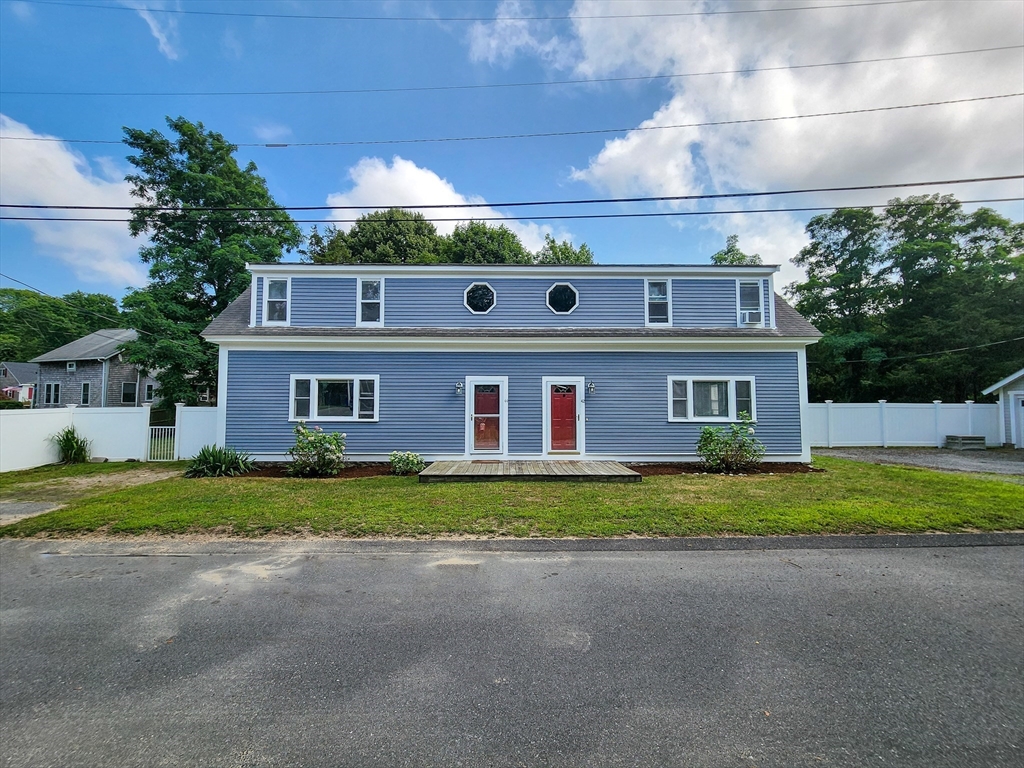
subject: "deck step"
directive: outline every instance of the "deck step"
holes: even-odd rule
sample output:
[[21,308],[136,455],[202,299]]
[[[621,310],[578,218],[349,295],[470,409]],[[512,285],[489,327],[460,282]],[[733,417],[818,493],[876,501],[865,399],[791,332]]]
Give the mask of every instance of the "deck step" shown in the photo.
[[641,482],[642,478],[640,474],[615,461],[558,460],[552,461],[507,460],[503,461],[435,461],[418,475],[421,482],[558,481],[583,482]]

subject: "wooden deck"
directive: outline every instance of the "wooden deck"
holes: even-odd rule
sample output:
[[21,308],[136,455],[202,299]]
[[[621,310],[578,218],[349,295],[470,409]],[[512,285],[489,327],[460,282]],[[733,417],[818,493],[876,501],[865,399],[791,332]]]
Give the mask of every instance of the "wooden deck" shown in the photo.
[[641,482],[641,475],[617,462],[611,461],[558,460],[540,461],[511,460],[507,461],[442,461],[434,462],[419,474],[419,482],[475,482],[524,480],[529,481],[566,481]]

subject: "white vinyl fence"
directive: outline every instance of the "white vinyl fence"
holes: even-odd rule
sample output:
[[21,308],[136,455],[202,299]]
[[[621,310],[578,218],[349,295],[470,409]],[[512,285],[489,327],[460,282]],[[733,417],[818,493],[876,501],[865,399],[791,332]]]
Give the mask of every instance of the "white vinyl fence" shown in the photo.
[[144,461],[170,460],[191,458],[202,446],[216,442],[217,409],[208,407],[176,407],[176,427],[150,427],[150,406],[136,407],[83,408],[72,406],[50,409],[0,410],[0,472],[27,469],[57,462],[59,455],[51,437],[70,425],[91,442],[90,455],[116,461],[133,460]]
[[999,404],[951,403],[934,402],[918,404],[890,403],[882,400],[875,403],[835,403],[827,400],[822,404],[813,403],[808,406],[809,417],[807,426],[812,447],[912,447],[921,446],[942,447],[947,435],[976,435],[985,437],[987,446],[1000,446],[999,417]]

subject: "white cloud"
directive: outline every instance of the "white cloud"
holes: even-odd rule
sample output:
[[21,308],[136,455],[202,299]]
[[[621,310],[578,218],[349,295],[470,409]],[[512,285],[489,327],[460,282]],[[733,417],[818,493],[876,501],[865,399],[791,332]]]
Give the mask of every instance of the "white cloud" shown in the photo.
[[[404,206],[434,204],[443,204],[457,206],[452,208],[422,211],[427,218],[451,218],[459,221],[436,222],[435,226],[440,234],[451,234],[458,222],[503,215],[489,207],[469,208],[456,207],[460,205],[486,203],[480,196],[467,196],[457,192],[452,184],[432,171],[395,155],[390,165],[381,158],[363,158],[347,173],[354,185],[349,191],[330,194],[326,204],[334,206]],[[537,251],[543,246],[545,234],[552,234],[561,239],[571,239],[571,235],[563,231],[554,232],[550,226],[510,220],[505,225],[519,236],[524,246],[531,251]],[[332,219],[356,218],[361,211],[334,211]],[[339,228],[348,230],[352,224],[338,224]],[[489,222],[495,226],[501,222]]]
[[224,32],[221,39],[222,49],[223,54],[226,58],[234,60],[240,60],[244,53],[244,47],[233,29],[228,28]]
[[[128,183],[123,180],[124,173],[110,159],[96,160],[97,174],[86,159],[63,143],[47,141],[5,141],[3,161],[0,165],[0,197],[5,203],[128,206],[133,204]],[[33,238],[40,251],[69,267],[80,279],[93,282],[108,282],[120,286],[145,284],[145,275],[136,255],[141,243],[129,235],[127,224],[122,221],[115,223],[75,222],[20,222],[31,230]],[[0,114],[0,131],[5,137],[52,138],[32,131],[28,126]],[[82,216],[125,218],[125,213],[114,211],[98,213],[83,210]],[[76,216],[71,212],[54,212],[55,216]]]
[[534,55],[557,68],[571,66],[577,52],[575,44],[571,39],[565,39],[551,31],[551,22],[521,20],[517,17],[540,15],[532,3],[522,0],[504,0],[497,6],[495,22],[476,22],[470,27],[468,35],[471,61],[508,65],[520,53]]
[[[161,53],[171,60],[176,60],[180,58],[178,35],[178,21],[173,14],[163,13],[153,13],[153,11],[170,8],[173,4],[159,0],[121,0],[122,4],[136,11],[141,18],[145,21],[151,33],[156,40]],[[173,8],[179,7],[175,1]]]
[[269,143],[278,143],[283,142],[293,135],[292,129],[286,125],[275,123],[260,123],[253,128],[254,135],[261,141]]
[[21,21],[31,21],[34,17],[33,9],[28,3],[17,1],[8,4],[8,6],[14,15]]
[[[726,126],[636,131],[611,140],[572,177],[613,195],[675,195],[705,192],[820,187],[1009,174],[1024,171],[1024,112],[1020,97],[1010,99],[859,115]],[[897,5],[780,13],[731,14],[671,20],[660,18],[601,20],[576,18],[568,48],[577,52],[575,73],[590,77],[673,74],[874,58],[1020,44],[1022,36],[1020,6],[1013,3],[913,3]],[[642,126],[657,126],[813,113],[1020,92],[1021,51],[1013,51],[821,68],[672,79],[664,102]],[[799,249],[798,220],[783,213],[760,216],[715,217],[704,225],[723,233],[740,232],[743,241],[771,261],[784,262]],[[762,199],[746,207],[871,204],[936,188]],[[963,198],[1020,195],[1019,181],[1001,184],[941,189]],[[621,3],[593,0],[573,5],[573,16],[621,13]],[[633,0],[629,13],[665,12],[665,4],[650,0]],[[545,56],[526,45],[508,45],[503,54]],[[746,7],[773,7],[761,1]],[[482,58],[471,45],[470,58]],[[779,239],[774,248],[767,236]]]

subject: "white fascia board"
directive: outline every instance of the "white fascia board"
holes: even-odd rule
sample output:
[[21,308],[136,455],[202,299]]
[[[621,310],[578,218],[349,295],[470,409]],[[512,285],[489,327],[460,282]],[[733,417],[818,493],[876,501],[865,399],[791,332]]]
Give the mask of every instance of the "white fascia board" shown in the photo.
[[648,351],[652,352],[679,351],[802,351],[813,339],[788,338],[780,339],[744,339],[702,338],[656,339],[631,337],[614,339],[606,338],[537,338],[529,339],[490,337],[479,338],[435,337],[418,338],[369,336],[361,338],[314,337],[294,338],[208,337],[207,341],[220,345],[222,349],[277,351],[364,351],[368,350],[391,351],[462,351],[481,352],[496,351],[519,352],[550,351]]
[[984,395],[988,395],[1005,386],[1012,383],[1018,379],[1024,377],[1024,369],[1021,369],[986,389],[981,393]]
[[[661,463],[668,462],[695,463],[701,460],[698,455],[691,453],[623,454],[604,454],[588,453],[583,461],[616,461],[628,463]],[[564,461],[568,459],[565,454],[509,454],[499,459],[505,461]],[[389,461],[389,454],[359,453],[346,453],[347,461],[384,463]],[[422,458],[427,462],[444,461],[471,461],[463,453],[444,454],[421,453]],[[776,454],[766,453],[764,459],[780,463],[807,463],[800,454]],[[250,453],[251,458],[257,461],[270,462],[290,462],[293,458],[287,454],[263,453]]]
[[280,263],[247,265],[252,275],[327,276],[371,277],[378,276],[429,277],[467,277],[475,280],[494,279],[504,276],[528,277],[546,280],[567,280],[594,277],[624,276],[642,278],[698,277],[719,279],[724,278],[765,278],[780,270],[778,265],[725,266],[705,265],[610,265],[572,266],[506,265],[502,266],[484,265],[471,266],[461,265],[350,265]]

